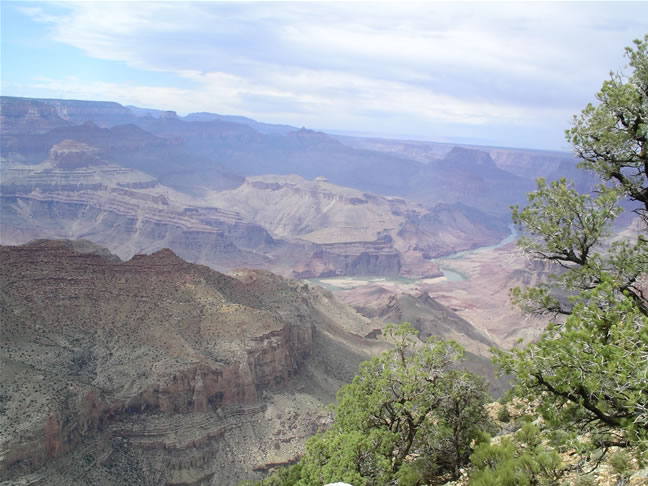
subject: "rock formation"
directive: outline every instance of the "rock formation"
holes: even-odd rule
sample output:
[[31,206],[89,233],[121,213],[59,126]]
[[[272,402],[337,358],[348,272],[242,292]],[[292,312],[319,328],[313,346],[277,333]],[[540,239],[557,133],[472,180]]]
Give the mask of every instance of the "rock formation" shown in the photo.
[[121,262],[101,256],[91,246],[62,241],[41,241],[18,247],[0,247],[2,327],[0,333],[2,368],[0,387],[0,482],[34,484],[201,484],[226,485],[295,459],[306,438],[329,420],[320,407],[333,399],[338,386],[352,377],[359,362],[381,347],[378,342],[360,337],[373,332],[373,324],[333,298],[329,292],[260,271],[242,271],[231,277],[184,261],[167,250]]
[[3,143],[6,137],[17,134],[30,133],[28,134],[43,133],[54,128],[69,126],[71,123],[60,117],[55,107],[50,104],[31,99],[7,97],[0,97],[0,125],[2,128]]
[[305,278],[320,276],[349,275],[398,275],[421,277],[440,275],[438,269],[428,259],[451,253],[459,249],[468,249],[501,239],[505,226],[489,220],[482,214],[457,206],[442,205],[431,210],[401,198],[382,196],[332,184],[321,176],[312,181],[296,176],[265,175],[246,178],[245,183],[234,189],[213,194],[209,199],[211,204],[221,207],[235,207],[248,219],[265,227],[274,237],[290,239],[299,238],[319,245],[316,253],[304,264],[296,267],[295,275]]
[[274,247],[274,242],[264,229],[241,218],[236,212],[196,206],[192,199],[163,186],[147,174],[118,166],[103,159],[103,150],[75,141],[67,140],[57,144],[50,150],[48,160],[38,165],[4,164],[2,170],[1,206],[3,216],[0,226],[3,244],[20,243],[36,238],[88,238],[107,247],[122,258],[129,258],[137,253],[155,251],[166,246],[174,248],[183,257],[222,268],[230,268],[238,264],[263,265],[263,249]]
[[95,121],[99,126],[108,127],[132,123],[137,119],[129,109],[115,102],[104,101],[71,100],[55,99],[36,99],[37,102],[45,103],[53,108],[56,112],[58,116],[72,124],[80,124],[90,120]]

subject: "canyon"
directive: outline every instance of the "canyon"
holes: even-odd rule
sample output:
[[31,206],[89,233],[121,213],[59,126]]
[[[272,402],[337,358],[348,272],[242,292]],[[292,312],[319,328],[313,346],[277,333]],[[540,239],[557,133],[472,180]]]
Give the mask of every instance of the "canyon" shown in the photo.
[[352,379],[360,363],[388,347],[381,334],[386,323],[411,322],[422,339],[433,336],[455,339],[467,349],[467,367],[486,376],[496,397],[509,387],[505,377],[496,377],[490,361],[490,348],[511,345],[517,338],[532,339],[546,323],[525,321],[508,300],[510,286],[532,283],[543,276],[510,245],[497,245],[510,234],[509,205],[521,202],[536,176],[553,176],[576,165],[567,154],[421,142],[339,137],[303,128],[268,124],[242,117],[197,112],[183,117],[171,111],[122,106],[117,103],[0,97],[0,266],[2,312],[0,406],[0,484],[108,484],[233,485],[297,460],[308,437],[331,422],[325,406],[334,401],[337,389]]
[[[498,241],[506,226],[496,218],[458,204],[441,204],[429,209],[398,197],[383,196],[333,184],[321,176],[310,181],[298,176],[267,175],[242,177],[228,176],[218,184],[189,192],[160,183],[178,168],[173,165],[163,168],[165,159],[156,159],[156,153],[168,149],[168,142],[147,134],[137,127],[102,128],[91,122],[62,131],[51,130],[22,141],[11,130],[7,133],[2,168],[0,241],[5,244],[24,243],[34,238],[86,238],[105,246],[122,258],[169,247],[185,259],[226,271],[238,266],[268,269],[286,275],[305,278],[338,275],[399,275],[417,277],[439,275],[438,270],[429,258]],[[49,147],[46,158],[38,163],[33,163],[41,152]],[[156,170],[149,169],[154,160],[158,165]],[[172,152],[166,157],[180,157]],[[14,122],[13,127],[26,124]]]

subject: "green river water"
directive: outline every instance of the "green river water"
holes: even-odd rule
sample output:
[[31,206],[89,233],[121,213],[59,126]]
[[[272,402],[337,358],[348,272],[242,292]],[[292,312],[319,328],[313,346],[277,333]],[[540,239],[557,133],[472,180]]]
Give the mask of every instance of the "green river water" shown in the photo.
[[[364,284],[353,285],[352,282],[366,282],[370,283],[391,282],[405,284],[412,284],[417,280],[399,277],[361,276],[353,276],[351,277],[338,277],[314,279],[308,279],[307,282],[319,285],[332,291],[341,290],[360,286]],[[474,249],[461,251],[450,255],[431,260],[437,262],[446,279],[438,283],[449,282],[455,282],[467,280],[466,276],[443,265],[444,262],[459,259],[471,254],[481,251],[495,249],[513,242],[517,239],[518,234],[513,225],[509,225],[511,233],[505,238],[496,244],[480,247]],[[332,284],[333,281],[340,281],[349,282],[348,286],[341,287]]]

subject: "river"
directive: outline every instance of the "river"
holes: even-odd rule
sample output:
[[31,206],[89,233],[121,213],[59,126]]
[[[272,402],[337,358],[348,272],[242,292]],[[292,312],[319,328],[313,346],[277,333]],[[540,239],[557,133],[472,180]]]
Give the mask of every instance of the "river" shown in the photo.
[[510,234],[505,238],[496,244],[479,247],[469,250],[465,250],[446,256],[430,260],[435,261],[439,264],[439,269],[442,271],[448,282],[454,282],[467,280],[467,277],[463,274],[443,266],[443,262],[449,260],[458,259],[482,251],[494,249],[504,246],[513,242],[518,238],[518,232],[513,224],[509,225]]
[[[418,280],[400,277],[358,276],[351,276],[349,277],[337,277],[314,279],[307,279],[308,282],[322,286],[332,291],[348,289],[381,282],[390,282],[404,284],[413,284]],[[514,225],[509,225],[510,233],[508,236],[496,244],[479,247],[469,250],[465,250],[439,258],[430,260],[439,263],[439,268],[443,273],[445,280],[439,280],[439,283],[448,282],[454,282],[467,280],[466,276],[450,268],[444,267],[443,262],[464,257],[477,252],[498,248],[513,242],[517,239],[518,235]]]

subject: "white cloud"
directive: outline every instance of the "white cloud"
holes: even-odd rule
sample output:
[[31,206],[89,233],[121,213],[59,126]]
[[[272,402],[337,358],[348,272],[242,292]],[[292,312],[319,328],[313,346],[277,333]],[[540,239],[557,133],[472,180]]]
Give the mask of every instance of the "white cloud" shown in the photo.
[[[163,106],[183,112],[205,110],[280,118],[275,121],[310,124],[320,116],[321,125],[367,123],[372,112],[379,113],[387,127],[390,117],[399,122],[410,116],[417,124],[422,120],[470,125],[507,124],[531,126],[549,120],[563,120],[590,99],[610,69],[621,65],[623,46],[648,30],[648,4],[563,3],[455,3],[421,2],[297,3],[63,2],[56,11],[43,7],[21,7],[22,12],[51,27],[53,39],[83,50],[91,57],[124,62],[135,68],[170,73],[192,82],[196,89],[150,86],[143,82],[132,86],[114,82],[70,84],[75,94],[142,105]],[[40,80],[40,89],[63,90],[65,82]]]
[[[70,12],[64,15],[47,15],[39,8],[25,8],[36,20],[54,23],[54,39],[83,49],[92,56],[160,69],[193,69],[213,71],[210,54],[196,57],[195,53],[237,55],[242,62],[264,62],[294,66],[310,60],[328,70],[357,60],[374,61],[373,71],[379,71],[381,60],[383,77],[388,77],[393,63],[398,66],[408,65],[412,71],[424,72],[435,66],[459,66],[463,69],[499,71],[503,74],[555,75],[556,69],[577,71],[572,62],[575,56],[593,58],[601,54],[600,50],[582,48],[607,45],[611,34],[591,39],[593,24],[614,22],[608,17],[615,12],[623,12],[624,7],[612,9],[556,4],[480,4],[408,3],[372,5],[368,3],[296,4],[255,4],[143,2],[118,3],[65,2]],[[165,50],[171,53],[180,50],[187,54],[183,58],[165,57]],[[369,63],[361,61],[355,69],[363,69]],[[151,47],[158,51],[152,60]]]

